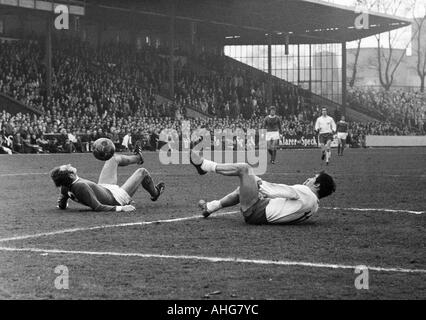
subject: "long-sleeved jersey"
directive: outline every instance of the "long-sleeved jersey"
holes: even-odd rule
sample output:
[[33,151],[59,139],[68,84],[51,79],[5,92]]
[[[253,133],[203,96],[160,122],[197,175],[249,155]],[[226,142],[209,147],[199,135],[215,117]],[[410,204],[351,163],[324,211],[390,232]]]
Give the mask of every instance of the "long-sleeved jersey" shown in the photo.
[[333,118],[329,116],[321,116],[317,118],[315,125],[315,130],[320,132],[319,133],[319,134],[330,133],[332,133],[336,131],[336,124]]
[[279,117],[277,116],[273,116],[267,115],[264,120],[263,127],[264,128],[268,131],[266,132],[273,132],[277,131],[281,132],[281,121]]
[[115,211],[117,206],[121,205],[115,200],[112,194],[108,189],[93,182],[89,180],[78,178],[71,186],[70,188],[65,187],[61,187],[61,195],[58,204],[59,208],[64,209],[67,207],[67,203],[68,199],[69,199],[87,206],[91,208],[95,211]]
[[343,121],[339,121],[337,124],[337,132],[341,132],[346,133],[348,132],[348,123]]

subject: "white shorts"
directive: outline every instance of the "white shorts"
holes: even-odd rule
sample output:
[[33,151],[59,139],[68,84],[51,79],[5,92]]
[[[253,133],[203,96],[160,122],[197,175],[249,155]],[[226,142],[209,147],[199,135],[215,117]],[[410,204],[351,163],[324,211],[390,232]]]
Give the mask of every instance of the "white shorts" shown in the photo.
[[348,133],[346,132],[338,132],[337,134],[337,138],[339,139],[346,140]]
[[279,140],[280,138],[279,131],[269,131],[271,132],[266,132],[266,141],[275,140]]
[[122,206],[130,204],[132,201],[132,200],[128,193],[123,189],[117,185],[107,184],[100,184],[100,186],[102,186],[109,190],[112,194],[115,200]]

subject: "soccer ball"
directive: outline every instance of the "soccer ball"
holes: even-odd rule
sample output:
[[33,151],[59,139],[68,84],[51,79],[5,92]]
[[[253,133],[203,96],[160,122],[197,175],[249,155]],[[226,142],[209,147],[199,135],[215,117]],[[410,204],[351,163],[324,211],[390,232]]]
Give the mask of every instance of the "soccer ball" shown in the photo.
[[114,155],[115,151],[115,147],[113,143],[110,139],[106,138],[98,138],[93,144],[93,154],[95,158],[102,161],[106,161],[108,160]]

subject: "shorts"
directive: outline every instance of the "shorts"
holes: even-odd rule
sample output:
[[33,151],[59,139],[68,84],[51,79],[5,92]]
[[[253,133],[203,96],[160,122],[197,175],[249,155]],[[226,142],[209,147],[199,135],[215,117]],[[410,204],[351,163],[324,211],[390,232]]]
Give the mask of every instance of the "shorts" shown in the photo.
[[270,132],[266,132],[266,141],[277,140],[281,139],[280,138],[279,131],[268,131]]
[[322,133],[324,134],[319,134],[319,143],[322,144],[326,144],[330,141],[333,141],[333,134],[331,133]]
[[337,138],[342,140],[346,140],[348,133],[346,132],[338,132],[337,134]]
[[259,198],[257,202],[248,209],[246,211],[242,211],[245,221],[248,224],[256,225],[267,224],[268,222],[266,218],[266,207],[268,206],[270,199],[263,198]]
[[98,184],[101,186],[109,190],[118,204],[122,206],[130,204],[132,200],[128,193],[123,189],[117,185],[107,184]]

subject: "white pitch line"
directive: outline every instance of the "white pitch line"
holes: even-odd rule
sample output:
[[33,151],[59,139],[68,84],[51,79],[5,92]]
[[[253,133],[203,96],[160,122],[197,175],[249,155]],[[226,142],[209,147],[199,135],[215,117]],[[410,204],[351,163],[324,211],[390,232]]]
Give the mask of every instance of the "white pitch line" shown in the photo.
[[[127,223],[104,225],[95,226],[89,227],[82,227],[58,230],[56,231],[27,235],[17,236],[5,238],[0,239],[0,242],[4,242],[44,237],[54,235],[77,232],[84,231],[88,231],[111,228],[134,226],[143,225],[148,225],[158,223],[167,223],[191,220],[201,219],[203,217],[199,215],[194,216],[179,218],[161,220],[151,221],[143,221]],[[329,210],[356,211],[367,212],[376,211],[380,212],[401,213],[410,213],[418,215],[425,213],[424,211],[400,210],[396,209],[374,208],[351,208],[329,207],[323,207],[320,209]],[[215,216],[223,216],[238,213],[241,211],[232,211],[230,212],[216,213]]]
[[47,175],[48,173],[49,172],[41,173],[34,172],[30,173],[16,173],[0,174],[0,177],[7,177],[12,176],[10,177],[16,176],[20,176],[37,175]]
[[[175,259],[176,260],[192,260],[214,262],[224,262],[241,263],[267,265],[290,266],[298,266],[318,268],[341,269],[355,269],[360,267],[360,265],[351,265],[337,264],[319,263],[298,261],[280,260],[249,259],[233,257],[216,257],[187,255],[176,255],[154,254],[134,253],[91,251],[68,250],[52,249],[29,248],[0,247],[0,251],[19,252],[29,252],[53,254],[76,254],[98,256],[134,257],[143,258]],[[368,270],[383,272],[416,273],[426,273],[426,269],[410,269],[397,267],[385,268],[387,267],[366,266]]]
[[322,209],[329,210],[336,210],[359,211],[363,212],[376,211],[394,213],[410,213],[418,215],[424,214],[426,212],[424,211],[416,211],[410,210],[396,209],[376,208],[349,208],[331,207],[322,207]]
[[[78,232],[83,231],[88,231],[104,229],[121,227],[136,226],[147,225],[161,223],[168,223],[200,219],[204,217],[200,215],[194,215],[194,216],[178,218],[161,220],[149,221],[143,221],[127,223],[115,224],[103,225],[88,227],[75,228],[65,229],[49,232],[18,236],[0,239],[0,242],[4,242],[29,239],[44,237],[61,234]],[[226,212],[215,214],[215,216],[222,216],[234,214],[241,211],[232,211],[230,212]]]
[[[369,177],[390,177],[394,178],[399,177],[408,177],[406,178],[415,177],[426,178],[426,175],[417,173],[411,174],[370,174]],[[308,176],[312,175],[312,172],[307,173],[299,172],[267,172],[266,175],[283,176]],[[27,173],[0,173],[0,177],[7,177],[37,175],[48,175],[50,172],[29,172]],[[360,175],[355,174],[341,173],[335,173],[334,176],[347,177],[358,176]],[[187,176],[187,174],[166,173],[173,176]],[[159,172],[155,171],[150,174],[157,175],[165,174],[165,172]],[[122,173],[123,176],[126,173]]]

